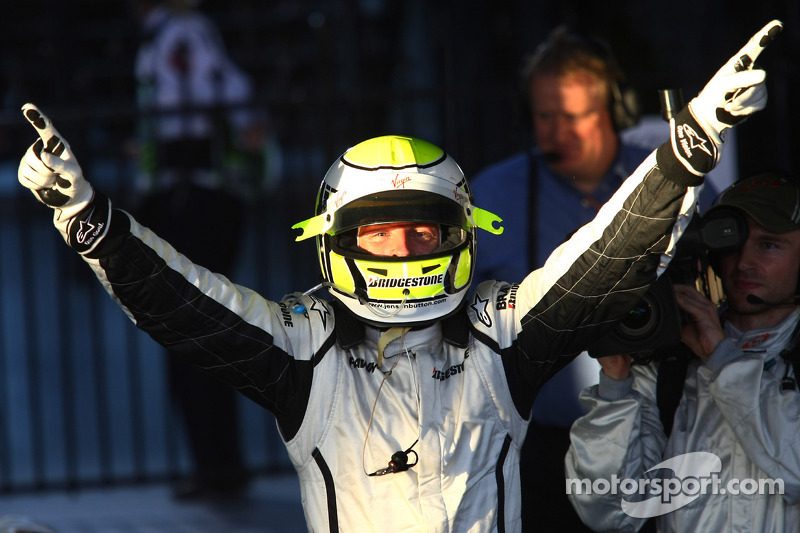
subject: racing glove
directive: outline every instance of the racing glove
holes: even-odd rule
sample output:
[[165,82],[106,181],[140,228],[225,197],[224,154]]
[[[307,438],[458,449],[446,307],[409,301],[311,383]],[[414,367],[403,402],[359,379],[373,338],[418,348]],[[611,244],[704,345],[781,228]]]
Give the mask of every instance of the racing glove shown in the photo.
[[38,132],[40,138],[30,146],[20,162],[18,177],[20,183],[32,191],[38,200],[54,209],[54,223],[68,244],[82,254],[87,254],[94,250],[108,230],[111,211],[109,200],[102,195],[97,194],[91,184],[84,179],[82,170],[68,144],[53,126],[51,122],[35,105],[28,103],[22,107],[23,114]]
[[767,94],[765,83],[766,74],[765,70],[752,68],[759,55],[782,30],[782,21],[773,20],[756,33],[739,52],[721,67],[695,98],[670,121],[671,145],[675,156],[688,171],[697,176],[704,176],[719,162],[721,149],[725,139],[725,131],[766,106]]

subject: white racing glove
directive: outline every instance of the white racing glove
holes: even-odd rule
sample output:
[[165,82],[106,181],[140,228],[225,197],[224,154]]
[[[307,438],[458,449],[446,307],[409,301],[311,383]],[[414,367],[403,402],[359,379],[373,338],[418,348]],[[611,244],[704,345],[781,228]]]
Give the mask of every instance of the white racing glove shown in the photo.
[[89,253],[95,248],[107,231],[111,211],[109,201],[101,195],[96,195],[93,187],[84,179],[82,171],[68,144],[53,126],[50,120],[34,105],[29,103],[22,107],[23,115],[36,129],[40,137],[27,151],[20,162],[18,177],[20,183],[31,190],[39,201],[54,209],[54,223],[70,246],[83,254]]
[[759,55],[781,31],[783,26],[781,21],[773,20],[756,33],[739,52],[723,65],[694,99],[671,120],[671,145],[677,158],[693,175],[702,176],[712,170],[719,160],[721,147],[725,139],[724,132],[730,127],[742,121],[752,114],[764,108],[767,102],[767,93],[765,83],[766,71],[752,68]]

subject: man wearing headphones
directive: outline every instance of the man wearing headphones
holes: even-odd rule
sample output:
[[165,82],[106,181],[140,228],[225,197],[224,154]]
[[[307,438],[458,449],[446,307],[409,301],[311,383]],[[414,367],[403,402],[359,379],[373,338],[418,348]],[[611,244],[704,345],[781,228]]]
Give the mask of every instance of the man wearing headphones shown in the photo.
[[584,522],[597,531],[637,531],[648,518],[654,517],[659,532],[743,530],[765,532],[800,531],[800,450],[796,444],[800,429],[800,395],[795,370],[800,362],[800,313],[798,295],[800,271],[800,183],[780,173],[764,173],[743,180],[728,188],[702,219],[725,212],[744,218],[745,237],[736,249],[710,258],[727,298],[720,310],[694,287],[674,285],[677,304],[692,320],[683,329],[682,342],[698,356],[689,361],[684,380],[673,385],[683,392],[668,434],[659,416],[660,361],[632,366],[629,354],[599,358],[602,369],[599,385],[587,389],[581,398],[592,410],[574,424],[566,466],[569,479],[644,480],[653,487],[660,473],[666,471],[661,493],[670,492],[668,499],[652,493],[571,493],[571,498]]
[[[634,125],[637,120],[634,102],[622,88],[623,75],[609,50],[603,44],[561,26],[555,29],[526,61],[522,73],[523,86],[531,116],[536,146],[485,169],[474,178],[473,191],[479,204],[503,217],[507,231],[497,238],[484,240],[478,250],[476,282],[488,279],[521,280],[532,269],[540,267],[554,249],[579,227],[594,218],[598,210],[646,157],[652,149],[622,143],[619,131]],[[583,354],[542,387],[533,408],[530,431],[521,458],[523,505],[523,521],[535,525],[537,531],[585,530],[564,494],[563,458],[569,445],[569,429],[574,420],[586,412],[577,399],[581,390],[595,381],[599,367],[595,361]]]
[[[137,326],[198,367],[213,374],[275,414],[282,437],[299,476],[309,531],[410,531],[465,532],[520,531],[519,448],[527,430],[527,418],[538,388],[634,305],[672,256],[676,238],[689,223],[703,177],[718,163],[722,132],[766,105],[765,71],[759,69],[736,71],[741,57],[752,63],[781,24],[773,20],[745,45],[673,121],[674,143],[663,143],[626,181],[589,224],[580,229],[550,260],[520,283],[485,282],[470,296],[477,227],[497,234],[497,217],[473,204],[473,194],[457,163],[439,147],[419,139],[391,135],[370,139],[348,149],[328,170],[318,191],[315,216],[293,226],[303,231],[299,238],[316,237],[324,286],[332,299],[321,299],[311,290],[274,303],[195,264],[111,202],[87,182],[68,144],[34,105],[23,106],[23,113],[40,135],[20,163],[19,180],[40,201],[54,209],[54,224]],[[683,146],[678,139],[689,130],[708,151]]]

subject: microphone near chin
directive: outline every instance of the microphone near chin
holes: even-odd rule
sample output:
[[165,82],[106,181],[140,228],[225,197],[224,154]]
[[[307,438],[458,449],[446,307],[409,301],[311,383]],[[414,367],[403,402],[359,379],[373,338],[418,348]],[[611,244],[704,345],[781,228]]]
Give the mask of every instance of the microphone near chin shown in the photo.
[[542,152],[542,156],[545,162],[549,164],[553,164],[558,163],[563,160],[563,155],[559,152]]

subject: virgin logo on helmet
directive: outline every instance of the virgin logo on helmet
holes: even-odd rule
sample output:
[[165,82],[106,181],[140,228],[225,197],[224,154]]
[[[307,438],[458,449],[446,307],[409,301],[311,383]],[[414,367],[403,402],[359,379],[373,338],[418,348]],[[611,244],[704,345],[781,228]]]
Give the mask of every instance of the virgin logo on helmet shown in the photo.
[[411,177],[402,177],[398,174],[392,179],[392,183],[395,188],[405,188],[405,184],[410,181],[411,181]]

